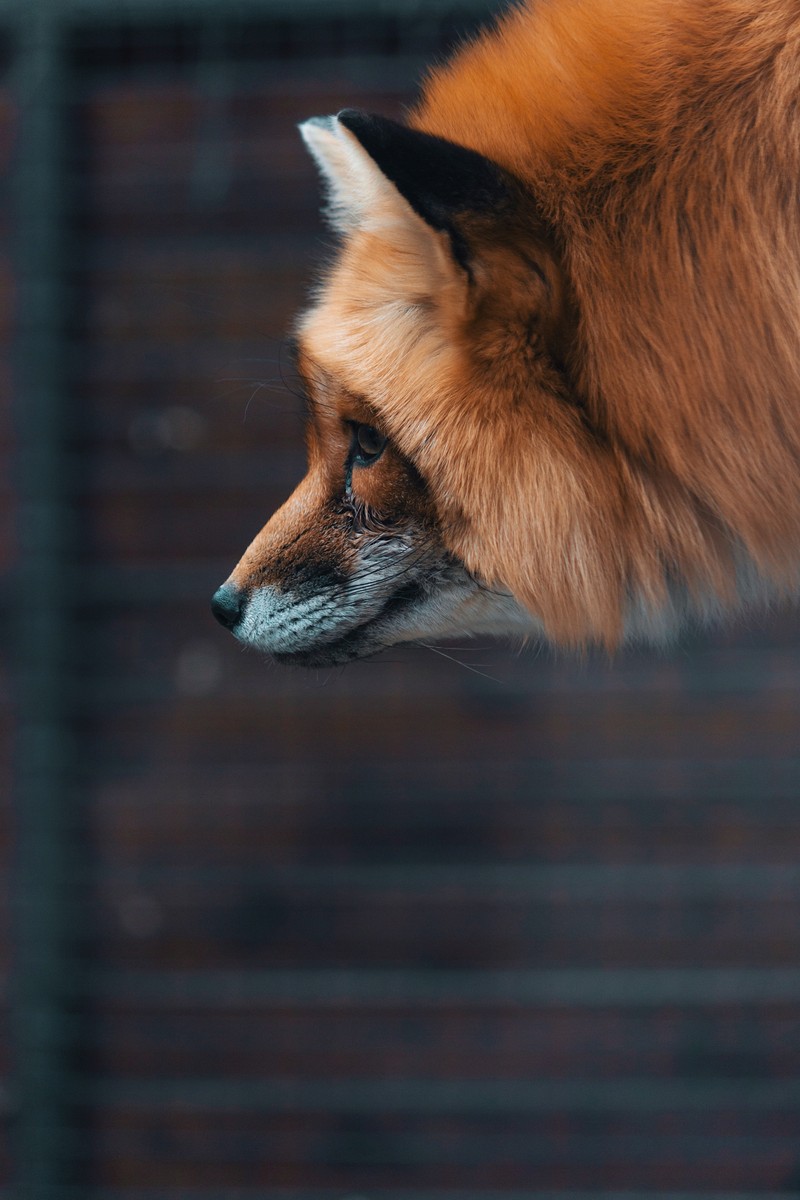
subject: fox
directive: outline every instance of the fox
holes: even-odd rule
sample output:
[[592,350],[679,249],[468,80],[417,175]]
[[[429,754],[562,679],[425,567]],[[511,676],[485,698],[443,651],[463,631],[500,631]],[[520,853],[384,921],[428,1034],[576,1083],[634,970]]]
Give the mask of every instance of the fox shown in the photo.
[[316,667],[344,663],[401,643],[481,635],[542,640],[565,650],[668,643],[691,623],[708,624],[796,598],[800,573],[800,7],[795,0],[522,0],[425,76],[418,99],[400,121],[352,108],[304,122],[299,130],[321,174],[336,247],[293,331],[292,349],[307,404],[307,475],[257,535],[212,601],[214,615],[238,640],[284,662]]

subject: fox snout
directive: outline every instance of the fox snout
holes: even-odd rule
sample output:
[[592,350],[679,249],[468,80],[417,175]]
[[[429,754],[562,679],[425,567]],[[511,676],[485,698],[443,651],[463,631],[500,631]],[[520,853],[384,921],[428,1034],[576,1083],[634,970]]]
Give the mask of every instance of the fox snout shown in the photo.
[[214,617],[242,643],[261,649],[280,661],[315,666],[341,663],[373,653],[394,642],[421,636],[431,627],[430,612],[448,608],[443,591],[452,599],[476,586],[464,569],[444,551],[432,514],[424,502],[424,486],[415,506],[410,499],[408,470],[383,437],[372,428],[355,423],[349,444],[332,437],[310,443],[311,471],[295,493],[258,534],[227,581],[215,593],[211,604]]
[[449,590],[452,598],[468,593],[474,585],[459,565],[437,559],[409,538],[373,537],[361,539],[357,554],[351,555],[350,571],[315,571],[312,566],[280,582],[255,581],[245,588],[232,579],[223,584],[212,597],[213,616],[240,641],[269,653],[275,660],[309,666],[333,665],[369,655],[391,644],[424,635],[430,624],[430,612],[448,608],[441,589]]

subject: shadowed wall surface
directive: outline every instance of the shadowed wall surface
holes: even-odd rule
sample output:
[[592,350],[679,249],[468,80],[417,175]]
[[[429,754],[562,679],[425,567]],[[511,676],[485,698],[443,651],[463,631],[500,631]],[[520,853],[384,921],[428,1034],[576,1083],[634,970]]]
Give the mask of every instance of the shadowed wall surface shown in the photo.
[[402,649],[341,671],[290,673],[246,654],[212,622],[207,603],[247,543],[303,473],[302,409],[281,340],[331,240],[319,221],[317,179],[294,128],[298,120],[351,105],[399,116],[422,67],[486,12],[397,3],[376,9],[188,6],[113,23],[97,3],[60,16],[48,56],[30,66],[54,26],[29,24],[6,48],[0,119],[0,339],[2,498],[0,565],[17,703],[2,679],[0,717],[7,734],[0,784],[17,801],[0,812],[8,996],[0,1057],[11,1124],[2,1169],[25,1197],[485,1200],[589,1195],[800,1195],[800,861],[797,616],[783,613],[726,634],[686,638],[675,651],[577,663],[486,644]]

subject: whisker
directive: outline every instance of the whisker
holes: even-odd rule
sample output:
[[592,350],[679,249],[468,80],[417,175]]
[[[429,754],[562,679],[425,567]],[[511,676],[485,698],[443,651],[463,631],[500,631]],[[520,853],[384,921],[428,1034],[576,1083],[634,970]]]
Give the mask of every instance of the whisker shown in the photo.
[[255,379],[250,376],[242,376],[238,377],[234,376],[232,377],[219,377],[217,381],[221,383],[226,382],[232,382],[244,384],[258,383],[263,386],[275,386],[276,390],[282,390],[283,385],[281,380],[276,379],[270,380],[260,380]]
[[[215,382],[235,385],[217,393],[211,398],[215,401],[224,400],[234,395],[246,386],[253,386],[255,390],[248,400],[245,411],[245,420],[248,406],[257,392],[273,392],[284,396],[287,389],[283,384],[276,380],[257,380],[250,377],[221,377]],[[295,408],[275,401],[266,402],[266,406],[273,412],[295,416],[299,415]]]
[[428,643],[421,641],[417,641],[416,644],[428,650],[481,677],[502,686],[504,685],[504,681],[485,672],[479,670],[475,667],[460,660],[454,656],[447,653],[440,648]]
[[253,399],[257,393],[265,387],[265,384],[256,381],[256,385],[246,403],[243,416],[243,424],[246,423],[248,412]]

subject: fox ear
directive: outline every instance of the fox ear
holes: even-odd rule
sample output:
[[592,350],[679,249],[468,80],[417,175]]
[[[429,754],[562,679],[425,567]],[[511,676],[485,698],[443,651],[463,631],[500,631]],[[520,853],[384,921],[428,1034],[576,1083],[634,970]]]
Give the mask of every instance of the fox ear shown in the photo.
[[378,116],[347,108],[336,116],[311,119],[299,128],[330,189],[330,214],[334,225],[341,231],[408,217],[407,205],[433,229],[449,233],[455,255],[460,261],[465,252],[456,218],[466,212],[498,211],[511,202],[511,180],[497,165],[475,151]]

